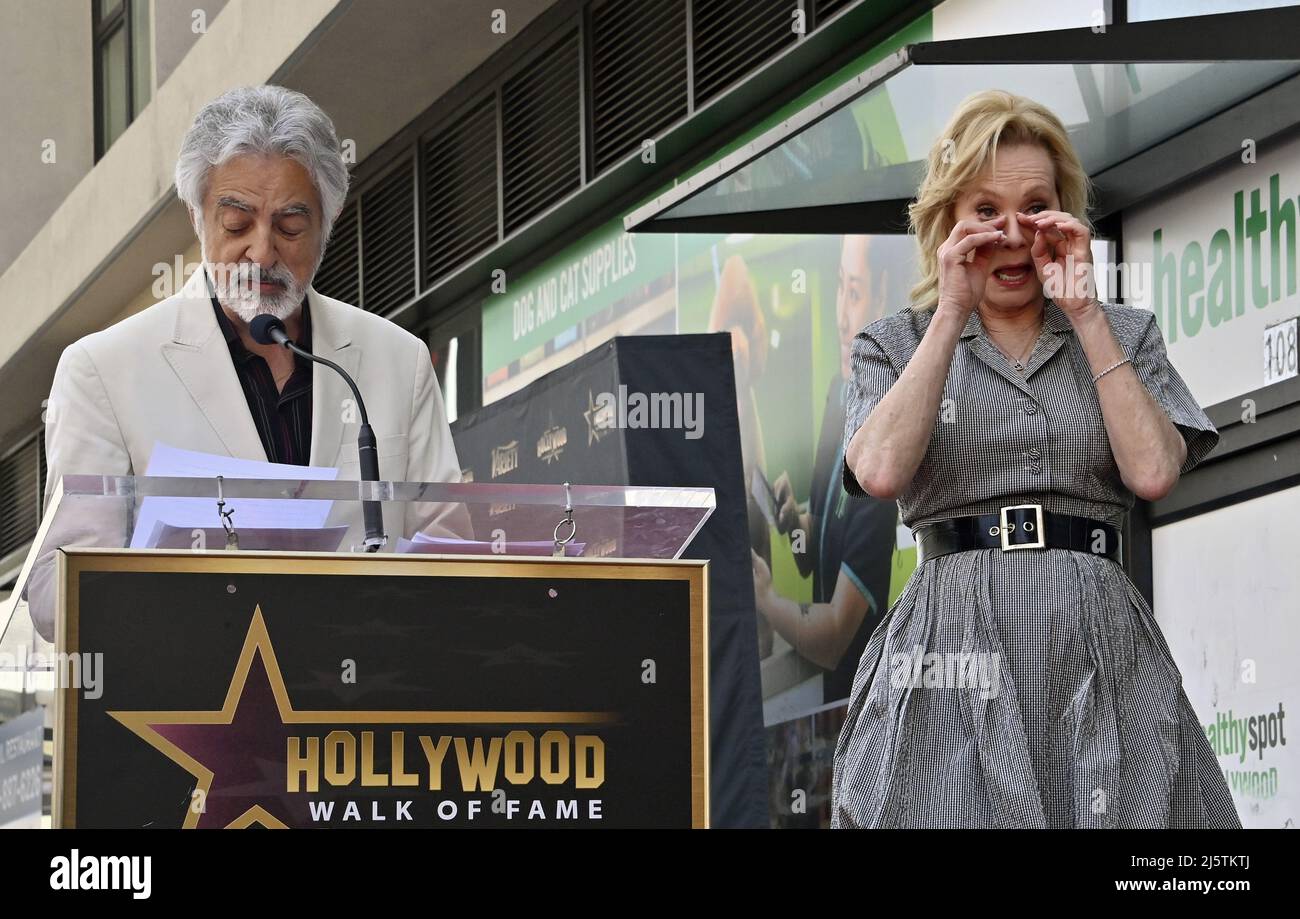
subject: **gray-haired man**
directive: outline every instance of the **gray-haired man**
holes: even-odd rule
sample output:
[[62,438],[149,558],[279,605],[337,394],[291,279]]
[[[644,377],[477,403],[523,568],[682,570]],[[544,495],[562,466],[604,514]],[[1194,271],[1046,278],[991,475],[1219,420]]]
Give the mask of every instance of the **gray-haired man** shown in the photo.
[[[202,108],[184,139],[176,167],[176,191],[187,207],[200,242],[203,263],[179,293],[66,348],[59,363],[50,396],[46,434],[50,491],[64,474],[143,475],[156,442],[230,457],[339,468],[341,479],[359,479],[356,409],[344,380],[282,348],[253,341],[247,324],[261,312],[283,319],[290,337],[348,370],[363,394],[377,440],[381,478],[402,481],[459,481],[460,469],[428,349],[422,341],[385,319],[317,293],[310,285],[347,192],[348,176],[335,130],[328,116],[302,94],[272,85],[234,89]],[[104,532],[104,521],[87,521],[77,532],[59,533],[59,544],[112,544],[121,536]],[[429,516],[403,518],[392,506],[384,511],[390,537],[430,526]],[[436,515],[437,529],[462,529],[463,510],[451,505]],[[49,577],[48,560],[31,584]]]

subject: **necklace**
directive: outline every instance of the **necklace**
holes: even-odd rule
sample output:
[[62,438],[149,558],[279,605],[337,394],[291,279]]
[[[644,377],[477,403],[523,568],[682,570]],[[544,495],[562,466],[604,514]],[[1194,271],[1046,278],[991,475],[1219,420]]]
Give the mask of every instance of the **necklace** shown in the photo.
[[1041,323],[1038,330],[1033,336],[1027,349],[1019,357],[1014,357],[999,347],[1005,357],[1012,363],[1015,370],[1020,371],[1024,371],[1026,362],[1036,346],[1042,328]]

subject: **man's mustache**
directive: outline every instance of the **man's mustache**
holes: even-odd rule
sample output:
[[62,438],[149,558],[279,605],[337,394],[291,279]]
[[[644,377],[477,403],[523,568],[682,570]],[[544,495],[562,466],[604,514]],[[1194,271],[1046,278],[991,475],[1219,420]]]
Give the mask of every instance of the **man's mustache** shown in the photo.
[[282,287],[290,287],[293,282],[293,276],[289,271],[281,266],[266,268],[241,263],[235,266],[229,266],[225,269],[217,268],[217,284],[227,289],[232,288],[254,290],[259,283],[274,283]]

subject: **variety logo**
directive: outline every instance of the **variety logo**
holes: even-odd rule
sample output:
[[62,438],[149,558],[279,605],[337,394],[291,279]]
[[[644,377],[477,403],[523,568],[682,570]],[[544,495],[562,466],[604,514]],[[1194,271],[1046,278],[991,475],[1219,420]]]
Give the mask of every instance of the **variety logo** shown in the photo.
[[514,440],[502,446],[494,447],[492,453],[491,478],[495,479],[514,470],[518,467],[518,441]]

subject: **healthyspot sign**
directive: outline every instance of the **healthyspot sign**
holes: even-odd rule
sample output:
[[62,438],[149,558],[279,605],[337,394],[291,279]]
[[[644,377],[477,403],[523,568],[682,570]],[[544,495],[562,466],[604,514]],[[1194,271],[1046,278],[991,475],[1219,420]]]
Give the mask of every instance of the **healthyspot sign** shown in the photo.
[[[1171,360],[1203,407],[1229,400],[1266,385],[1264,340],[1268,328],[1300,315],[1300,289],[1297,285],[1297,232],[1300,228],[1300,142],[1299,138],[1274,148],[1261,149],[1255,162],[1236,161],[1160,202],[1128,210],[1123,219],[1124,259],[1130,304],[1155,310],[1164,335]],[[1294,368],[1294,347],[1289,360]]]

